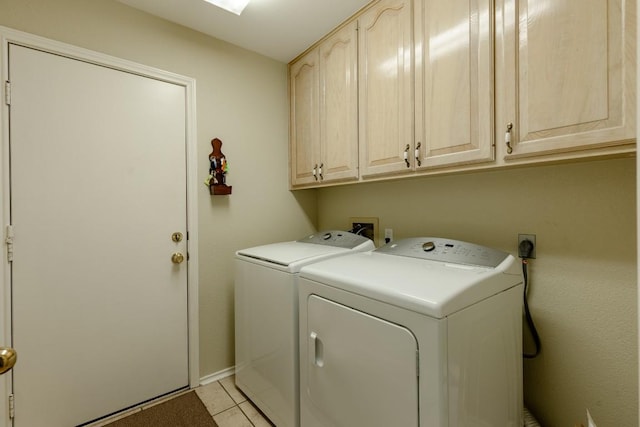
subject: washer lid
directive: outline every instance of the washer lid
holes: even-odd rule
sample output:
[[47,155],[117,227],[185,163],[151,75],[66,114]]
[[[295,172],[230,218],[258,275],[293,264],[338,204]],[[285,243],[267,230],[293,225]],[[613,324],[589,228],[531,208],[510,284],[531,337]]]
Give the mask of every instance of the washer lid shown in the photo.
[[385,250],[378,250],[370,252],[352,254],[306,266],[300,272],[300,277],[406,309],[436,318],[442,318],[489,297],[522,283],[521,272],[514,257],[506,253],[503,261],[494,267],[460,264],[408,256],[397,256]]
[[348,232],[331,230],[313,234],[298,240],[264,245],[236,251],[237,258],[268,265],[272,267],[284,269],[296,273],[304,265],[327,258],[349,253],[353,251],[370,251],[376,248],[370,239]]

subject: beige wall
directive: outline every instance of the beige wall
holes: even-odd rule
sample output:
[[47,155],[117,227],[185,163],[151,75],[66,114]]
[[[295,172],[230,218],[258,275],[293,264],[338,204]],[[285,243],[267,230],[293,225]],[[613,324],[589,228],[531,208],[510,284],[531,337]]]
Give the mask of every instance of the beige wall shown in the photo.
[[393,228],[395,239],[414,236],[437,236],[469,241],[498,248],[517,255],[517,233],[537,234],[537,259],[530,263],[530,306],[543,343],[543,352],[537,359],[524,361],[524,383],[526,404],[544,426],[570,427],[581,420],[586,425],[585,409],[590,410],[598,426],[638,426],[638,364],[637,329],[635,159],[618,159],[451,176],[412,179],[321,189],[318,196],[320,228],[345,227],[350,216],[379,216],[380,229]]
[[208,172],[208,155],[212,149],[210,140],[216,136],[223,141],[223,151],[231,164],[227,182],[234,187],[232,196],[209,196],[207,187],[202,183],[198,193],[199,210],[200,375],[205,376],[233,366],[233,254],[236,249],[286,239],[293,239],[314,230],[316,198],[315,191],[292,193],[288,191],[288,113],[286,65],[156,18],[112,0],[0,0],[0,25],[9,27],[195,78],[197,91],[198,180],[203,183]]

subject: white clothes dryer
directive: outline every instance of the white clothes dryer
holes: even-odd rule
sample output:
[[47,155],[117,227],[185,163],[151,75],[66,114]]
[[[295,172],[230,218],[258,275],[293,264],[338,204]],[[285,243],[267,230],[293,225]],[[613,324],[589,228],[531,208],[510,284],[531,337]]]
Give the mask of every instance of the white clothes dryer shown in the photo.
[[277,243],[237,251],[235,269],[235,330],[236,384],[259,409],[278,427],[299,427],[298,299],[297,288],[297,276],[302,267],[318,261],[355,252],[375,250],[373,242],[365,237],[348,232],[331,230],[310,235],[296,241]]
[[301,427],[417,427],[522,426],[522,323],[523,279],[515,258],[507,253],[460,241],[429,237],[407,239],[392,243],[371,252],[350,255],[309,265],[301,269],[299,284]]

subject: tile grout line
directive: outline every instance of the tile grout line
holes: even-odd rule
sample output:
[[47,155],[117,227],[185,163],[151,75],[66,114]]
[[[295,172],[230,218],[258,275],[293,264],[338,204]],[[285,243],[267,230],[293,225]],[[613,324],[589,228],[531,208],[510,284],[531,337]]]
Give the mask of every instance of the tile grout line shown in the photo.
[[[240,405],[241,402],[237,402],[229,392],[222,382],[219,383],[222,387],[222,388],[236,405],[235,407],[239,409],[242,414],[253,427],[257,427],[256,426],[251,419],[248,414],[244,411]],[[246,402],[248,399],[243,400]]]
[[249,423],[251,426],[255,427],[255,425],[239,404],[233,397],[222,382],[218,380],[218,382],[222,388],[232,401],[234,402],[235,406],[229,408],[224,411],[220,412],[220,413],[228,411],[234,408],[234,407],[238,408],[243,415]]
[[239,404],[237,405],[239,409],[247,419],[251,425],[251,426],[255,427],[255,425],[252,421],[248,414],[244,411],[242,407]]

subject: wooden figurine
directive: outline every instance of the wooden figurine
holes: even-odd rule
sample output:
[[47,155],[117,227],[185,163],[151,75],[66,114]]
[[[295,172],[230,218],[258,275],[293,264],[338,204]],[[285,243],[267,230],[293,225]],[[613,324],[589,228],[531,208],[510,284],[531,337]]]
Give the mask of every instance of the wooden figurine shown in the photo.
[[224,155],[221,150],[222,142],[219,138],[214,138],[211,142],[213,149],[212,153],[209,156],[210,165],[208,181],[211,195],[229,195],[232,191],[232,187],[226,185],[226,174],[228,171],[228,163]]

